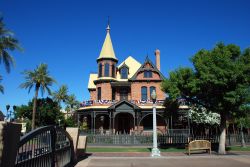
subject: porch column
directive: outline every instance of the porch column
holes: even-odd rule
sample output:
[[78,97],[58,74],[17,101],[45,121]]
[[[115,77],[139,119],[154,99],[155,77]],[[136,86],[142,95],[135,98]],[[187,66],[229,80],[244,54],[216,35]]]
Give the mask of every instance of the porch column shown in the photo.
[[93,115],[93,120],[94,118],[93,123],[94,133],[95,135],[95,124],[96,112],[94,110]]
[[134,120],[134,127],[133,125],[135,131],[136,122],[135,124],[136,118],[135,114],[133,114]]
[[112,119],[113,123],[112,121],[113,126],[112,131],[113,132],[115,128],[114,124],[115,120],[115,114],[113,112]]
[[109,133],[111,134],[112,133],[111,130],[112,127],[111,124],[112,115],[111,117],[111,112],[110,110],[109,117],[109,122],[110,120],[109,125]]
[[93,118],[93,113],[94,112],[90,113],[91,119],[91,129],[92,131],[94,127],[93,126],[94,119]]
[[79,115],[81,114],[77,113],[77,125],[79,128],[80,124],[80,116]]

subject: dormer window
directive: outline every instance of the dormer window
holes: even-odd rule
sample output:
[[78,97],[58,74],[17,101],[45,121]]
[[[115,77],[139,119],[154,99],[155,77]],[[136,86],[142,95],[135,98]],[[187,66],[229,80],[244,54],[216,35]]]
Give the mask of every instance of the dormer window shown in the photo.
[[152,78],[152,71],[148,70],[144,71],[144,78]]
[[128,77],[128,68],[126,67],[122,67],[121,70],[121,79],[127,79]]

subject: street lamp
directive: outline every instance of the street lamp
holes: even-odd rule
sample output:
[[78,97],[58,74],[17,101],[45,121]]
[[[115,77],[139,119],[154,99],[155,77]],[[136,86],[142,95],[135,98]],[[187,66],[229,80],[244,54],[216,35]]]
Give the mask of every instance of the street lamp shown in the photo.
[[157,97],[156,92],[154,89],[151,94],[151,97],[153,101],[153,146],[151,154],[152,157],[160,157],[161,155],[160,156],[160,151],[157,147],[157,131],[156,127],[157,123],[156,122],[156,103],[155,105],[156,99]]
[[61,119],[58,119],[59,124],[59,128],[60,126]]

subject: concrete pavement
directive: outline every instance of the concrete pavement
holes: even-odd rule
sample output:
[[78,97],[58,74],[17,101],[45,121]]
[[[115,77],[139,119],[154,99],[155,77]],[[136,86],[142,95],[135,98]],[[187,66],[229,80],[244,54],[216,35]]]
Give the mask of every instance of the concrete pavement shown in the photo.
[[248,154],[214,155],[216,154],[210,155],[206,154],[196,155],[186,156],[188,155],[179,156],[173,155],[163,156],[158,158],[154,158],[149,156],[133,157],[124,157],[114,156],[117,154],[113,154],[113,157],[108,156],[104,157],[98,156],[91,156],[77,163],[75,167],[164,167],[219,167],[250,167],[250,155]]

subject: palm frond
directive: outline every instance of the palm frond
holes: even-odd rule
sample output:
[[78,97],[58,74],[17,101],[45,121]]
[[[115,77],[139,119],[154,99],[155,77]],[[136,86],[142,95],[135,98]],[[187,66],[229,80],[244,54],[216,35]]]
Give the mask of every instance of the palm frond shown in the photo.
[[0,18],[0,64],[2,61],[4,65],[7,72],[9,73],[12,65],[13,67],[14,63],[15,65],[13,57],[10,55],[9,51],[13,51],[17,49],[17,50],[22,51],[22,49],[19,45],[19,43],[17,39],[13,37],[15,35],[10,30],[6,29],[2,18]]
[[[4,88],[1,84],[0,86],[0,91],[3,95],[4,91]],[[0,83],[2,80],[2,76],[0,76]]]
[[10,67],[14,65],[14,59],[13,58],[7,51],[3,50],[2,52],[2,56],[0,56],[0,59],[2,59],[5,66],[6,71],[9,73],[10,71]]
[[52,85],[55,81],[50,75],[49,77],[48,66],[45,64],[40,64],[37,68],[32,71],[27,70],[21,73],[23,74],[25,78],[25,82],[20,85],[20,88],[28,89],[29,92],[34,86],[39,88],[41,93],[43,97],[43,95],[45,92],[46,90],[50,95],[51,93],[49,86],[53,86]]

